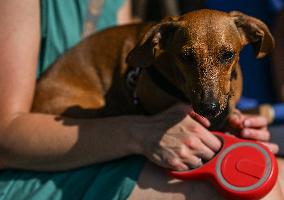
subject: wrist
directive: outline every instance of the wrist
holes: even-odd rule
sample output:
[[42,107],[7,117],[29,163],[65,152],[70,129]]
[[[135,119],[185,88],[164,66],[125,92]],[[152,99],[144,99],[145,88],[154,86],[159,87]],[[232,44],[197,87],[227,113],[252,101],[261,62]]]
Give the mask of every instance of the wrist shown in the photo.
[[149,118],[145,116],[132,116],[126,121],[126,125],[128,128],[128,140],[130,149],[129,149],[131,154],[138,154],[142,155],[144,151],[143,144],[146,138],[145,137],[146,134],[150,132],[151,128],[149,127],[151,127]]

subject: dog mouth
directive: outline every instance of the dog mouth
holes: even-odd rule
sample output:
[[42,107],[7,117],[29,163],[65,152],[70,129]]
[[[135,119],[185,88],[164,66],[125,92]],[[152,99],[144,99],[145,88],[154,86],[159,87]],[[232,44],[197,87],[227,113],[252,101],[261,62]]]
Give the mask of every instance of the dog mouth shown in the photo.
[[220,106],[214,105],[214,103],[208,104],[193,104],[193,108],[195,112],[201,115],[209,120],[211,124],[211,127],[209,127],[213,130],[214,129],[216,130],[223,126],[229,113],[230,113],[230,108],[228,100],[225,105],[221,109]]
[[220,130],[225,126],[227,117],[228,116],[230,112],[230,108],[228,103],[227,103],[224,109],[220,111],[217,115],[213,117],[209,117],[208,120],[209,120],[211,124],[210,129],[213,130]]
[[193,103],[192,105],[195,112],[199,114],[208,119],[212,119],[218,117],[224,111],[220,108],[219,104],[212,102],[214,103],[206,103],[198,102],[197,104]]

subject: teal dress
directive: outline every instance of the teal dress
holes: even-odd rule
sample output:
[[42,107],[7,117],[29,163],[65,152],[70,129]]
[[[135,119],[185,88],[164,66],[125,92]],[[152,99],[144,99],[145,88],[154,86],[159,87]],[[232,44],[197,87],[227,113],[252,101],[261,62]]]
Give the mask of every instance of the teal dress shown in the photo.
[[[0,173],[0,200],[72,200],[122,200],[127,199],[134,187],[145,160],[138,156],[131,156],[125,158],[100,164],[96,164],[85,167],[79,169],[62,172],[37,172],[17,170],[5,170]],[[86,16],[88,0],[41,0],[42,39],[38,75],[40,75],[47,67],[51,63],[61,54],[80,40],[84,20]],[[98,25],[97,29],[102,29],[107,26],[116,24],[116,17],[115,13],[122,3],[122,0],[105,0],[102,6],[102,10],[98,21]]]

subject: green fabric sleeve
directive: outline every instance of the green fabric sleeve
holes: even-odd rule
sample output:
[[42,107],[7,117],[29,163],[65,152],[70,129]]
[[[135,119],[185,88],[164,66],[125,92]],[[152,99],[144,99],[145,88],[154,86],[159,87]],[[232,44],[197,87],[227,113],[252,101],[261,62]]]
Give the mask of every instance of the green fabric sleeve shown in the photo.
[[124,1],[125,0],[104,0],[102,11],[97,24],[96,25],[96,30],[99,31],[108,27],[113,26],[117,24],[117,10],[123,5]]
[[83,23],[86,16],[87,10],[88,0],[41,0],[41,42],[40,57],[38,69],[38,76],[47,69],[48,66],[59,56],[79,41],[81,37],[81,32],[83,27]]

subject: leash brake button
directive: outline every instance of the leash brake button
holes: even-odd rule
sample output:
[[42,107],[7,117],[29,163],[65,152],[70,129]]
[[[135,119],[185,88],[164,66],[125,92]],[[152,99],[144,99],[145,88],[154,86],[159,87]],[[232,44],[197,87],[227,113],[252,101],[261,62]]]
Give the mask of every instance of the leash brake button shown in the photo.
[[237,187],[247,187],[255,184],[263,177],[266,168],[264,163],[266,163],[265,158],[261,151],[253,147],[249,146],[241,146],[235,149],[234,149],[224,157],[223,163],[221,165],[221,171],[224,178],[228,183]]
[[265,168],[266,167],[262,165],[254,162],[254,161],[246,159],[242,159],[238,161],[236,165],[236,169],[240,172],[256,178],[258,179],[262,178]]

